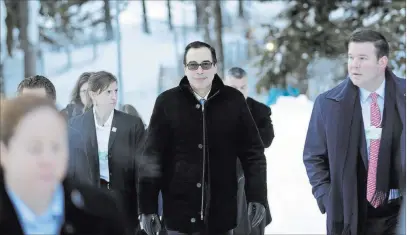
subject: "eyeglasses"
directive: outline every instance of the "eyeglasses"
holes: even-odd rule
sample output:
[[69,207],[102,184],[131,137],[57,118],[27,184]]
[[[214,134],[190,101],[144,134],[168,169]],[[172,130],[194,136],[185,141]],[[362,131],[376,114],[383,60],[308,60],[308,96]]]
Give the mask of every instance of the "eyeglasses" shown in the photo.
[[189,70],[194,71],[198,69],[200,65],[203,70],[208,70],[212,68],[212,62],[206,61],[208,62],[203,62],[200,64],[196,62],[191,62],[186,65]]

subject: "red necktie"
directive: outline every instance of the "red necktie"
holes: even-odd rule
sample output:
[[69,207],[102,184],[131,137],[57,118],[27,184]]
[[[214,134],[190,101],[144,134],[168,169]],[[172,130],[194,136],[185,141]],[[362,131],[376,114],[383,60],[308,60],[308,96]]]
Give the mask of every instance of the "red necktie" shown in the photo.
[[[376,192],[376,183],[378,160],[380,143],[380,139],[370,139],[369,156],[368,170],[367,187],[367,199],[373,207],[377,208],[381,204],[382,204],[385,199],[385,194],[382,192]],[[370,126],[373,127],[380,128],[381,118],[380,110],[377,103],[378,93],[371,93],[370,96],[371,97],[370,116],[371,121]]]

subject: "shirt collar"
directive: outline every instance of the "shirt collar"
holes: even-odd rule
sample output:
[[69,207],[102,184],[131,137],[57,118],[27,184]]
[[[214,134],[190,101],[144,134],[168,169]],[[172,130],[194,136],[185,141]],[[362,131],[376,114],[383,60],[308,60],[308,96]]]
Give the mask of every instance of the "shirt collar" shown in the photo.
[[98,127],[110,127],[112,124],[112,122],[114,114],[114,108],[111,112],[108,118],[104,124],[103,126],[100,126],[97,121],[96,115],[96,111],[94,107],[93,109],[94,118],[95,126]]
[[43,215],[37,216],[16,194],[7,187],[6,186],[6,191],[8,195],[14,206],[15,210],[18,214],[20,218],[30,223],[35,223],[39,218],[51,216],[52,217],[59,217],[63,216],[64,212],[64,190],[62,185],[58,185],[52,199],[51,203],[48,208]]
[[[367,102],[369,97],[372,92],[369,91],[363,88],[359,88],[360,92],[360,98],[363,103]],[[382,83],[379,87],[379,88],[374,92],[378,94],[378,96],[384,99],[385,89],[385,78]]]
[[198,101],[202,99],[203,99],[207,100],[208,98],[208,96],[210,92],[210,89],[207,94],[203,97],[202,97],[197,93],[194,91],[193,90],[195,97],[196,97]]

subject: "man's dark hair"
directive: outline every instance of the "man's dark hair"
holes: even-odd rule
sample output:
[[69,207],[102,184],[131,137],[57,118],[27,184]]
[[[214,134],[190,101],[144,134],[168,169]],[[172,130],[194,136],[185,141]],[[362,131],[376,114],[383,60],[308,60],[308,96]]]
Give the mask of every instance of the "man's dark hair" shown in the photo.
[[44,76],[39,75],[35,75],[24,79],[24,80],[20,82],[17,89],[18,95],[19,93],[20,95],[24,88],[31,89],[40,88],[44,88],[48,97],[53,100],[55,101],[56,99],[56,90],[53,84],[49,79]]
[[216,52],[214,48],[208,44],[204,42],[199,41],[195,41],[190,43],[186,46],[184,53],[183,61],[184,67],[187,63],[186,58],[187,53],[189,50],[189,49],[193,48],[195,49],[202,48],[204,47],[209,49],[211,53],[212,59],[213,66],[214,65],[216,65],[217,61]]
[[384,56],[389,56],[389,44],[385,37],[380,33],[372,29],[360,28],[361,29],[356,29],[351,35],[347,43],[347,46],[349,46],[349,43],[354,42],[358,43],[369,42],[373,43],[376,49],[376,55],[378,59]]
[[247,74],[245,70],[239,67],[232,67],[232,68],[228,70],[228,75],[234,78],[238,79],[242,79],[242,78],[247,76]]

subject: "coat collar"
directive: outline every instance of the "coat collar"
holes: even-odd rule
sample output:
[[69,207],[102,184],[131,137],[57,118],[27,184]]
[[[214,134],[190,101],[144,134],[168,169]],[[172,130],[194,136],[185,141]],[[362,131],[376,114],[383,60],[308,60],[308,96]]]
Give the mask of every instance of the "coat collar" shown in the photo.
[[[0,171],[0,234],[10,234],[10,232],[16,235],[22,235],[24,234],[22,226],[20,224],[16,210],[13,205],[6,191],[3,177]],[[74,188],[72,184],[69,180],[65,179],[62,183],[63,188],[64,192],[64,210],[65,218],[75,217],[68,212],[72,211],[76,211],[84,208],[84,199],[82,195],[78,190]]]
[[[348,75],[348,77],[335,88],[331,90],[326,93],[326,98],[337,101],[338,102],[343,100],[349,93],[350,92],[356,92],[354,91],[358,89],[358,87],[354,85]],[[394,94],[398,97],[404,97],[405,100],[406,89],[405,85],[402,85],[401,78],[397,77],[393,72],[388,69],[386,69],[385,74],[386,82],[393,82],[397,85],[395,86],[396,90],[396,94]]]
[[[212,87],[208,97],[209,98],[219,91],[220,90],[225,86],[222,80],[218,75],[219,74],[215,74],[214,78],[212,82]],[[181,80],[179,86],[181,90],[191,92],[194,94],[191,87],[187,77],[185,75]]]

